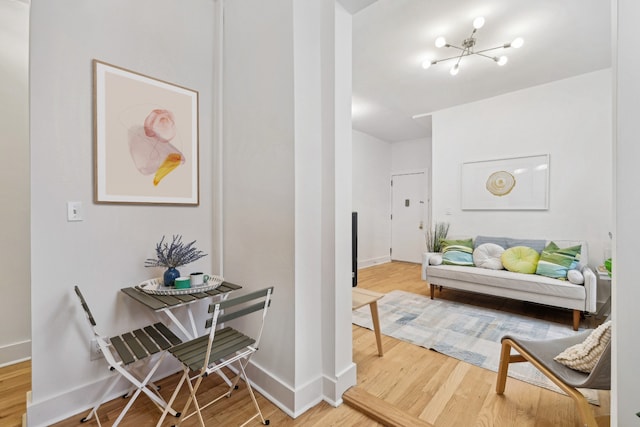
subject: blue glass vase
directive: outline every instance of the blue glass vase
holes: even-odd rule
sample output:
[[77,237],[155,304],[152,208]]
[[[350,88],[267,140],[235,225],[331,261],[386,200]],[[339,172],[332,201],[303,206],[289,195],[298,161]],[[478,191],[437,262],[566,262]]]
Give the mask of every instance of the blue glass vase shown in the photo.
[[174,286],[174,282],[176,278],[180,277],[180,273],[177,269],[173,267],[169,267],[164,273],[163,277],[164,285],[167,286]]

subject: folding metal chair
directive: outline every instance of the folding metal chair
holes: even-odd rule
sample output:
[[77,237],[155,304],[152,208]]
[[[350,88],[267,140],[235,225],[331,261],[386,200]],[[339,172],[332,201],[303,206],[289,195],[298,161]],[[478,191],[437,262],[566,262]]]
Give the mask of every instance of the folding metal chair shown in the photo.
[[[98,425],[101,425],[98,417],[97,410],[106,400],[122,376],[132,384],[132,389],[122,397],[131,396],[130,400],[121,412],[113,425],[115,427],[121,422],[125,415],[141,392],[145,394],[162,410],[175,416],[181,415],[170,408],[158,392],[158,387],[150,381],[166,354],[168,349],[175,345],[182,343],[181,339],[174,334],[162,323],[158,323],[113,337],[106,340],[97,332],[94,318],[79,288],[75,285],[75,290],[91,326],[94,337],[111,370],[120,374],[114,376],[103,394],[89,413],[80,421],[83,423],[89,421],[95,415]],[[144,375],[138,371],[145,366],[149,371]],[[159,355],[157,359],[153,364],[151,360],[153,355]]]
[[[265,420],[259,407],[245,369],[252,355],[257,351],[262,333],[267,310],[270,305],[273,288],[272,287],[227,300],[215,303],[210,305],[209,310],[210,317],[205,324],[210,333],[176,346],[169,350],[183,365],[183,374],[170,400],[157,425],[161,425],[182,386],[186,380],[189,388],[190,395],[182,412],[182,416],[178,424],[197,413],[201,426],[205,426],[201,411],[224,397],[230,397],[233,390],[238,389],[238,382],[240,378],[244,379],[249,393],[257,412],[247,420],[242,426],[259,417],[263,425],[268,425],[270,420]],[[196,394],[204,378],[214,372],[219,373],[226,366],[237,370],[237,374],[226,392],[204,405],[199,404]],[[221,327],[224,323],[261,310],[260,324],[254,339],[229,326]],[[186,414],[192,402],[196,409],[192,413]],[[193,377],[189,377],[192,371],[196,373]]]

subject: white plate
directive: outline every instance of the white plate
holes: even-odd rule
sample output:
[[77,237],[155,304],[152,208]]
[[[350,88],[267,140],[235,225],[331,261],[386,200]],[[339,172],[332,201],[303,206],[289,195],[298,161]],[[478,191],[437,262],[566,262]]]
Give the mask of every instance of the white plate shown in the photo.
[[215,289],[221,285],[224,280],[225,279],[220,276],[209,275],[210,279],[206,284],[182,289],[176,289],[172,286],[164,286],[163,279],[159,277],[147,280],[139,284],[137,287],[146,293],[157,295],[180,295],[206,292]]

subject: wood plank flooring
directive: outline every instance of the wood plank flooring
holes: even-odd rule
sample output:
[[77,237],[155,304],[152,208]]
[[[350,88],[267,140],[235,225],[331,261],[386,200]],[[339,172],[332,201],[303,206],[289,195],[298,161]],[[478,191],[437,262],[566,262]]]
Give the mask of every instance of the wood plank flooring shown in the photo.
[[0,369],[0,426],[7,427],[16,427],[22,425],[22,416],[26,410],[26,394],[31,388],[31,361],[26,361],[5,367]]
[[[358,366],[358,386],[344,399],[361,400],[361,406],[374,405],[385,425],[411,425],[411,420],[418,419],[421,425],[432,425],[437,427],[483,426],[509,427],[532,426],[576,427],[579,423],[574,403],[569,397],[509,378],[503,397],[495,394],[496,374],[434,352],[383,335],[384,357],[378,357],[374,332],[353,325],[353,360]],[[258,394],[258,400],[266,418],[270,419],[271,426],[382,426],[383,424],[344,404],[334,408],[323,401],[294,420],[270,402]],[[394,262],[364,269],[359,272],[359,287],[385,293],[395,289],[418,293],[427,296],[429,288],[420,280],[420,266],[416,264]],[[442,298],[519,313],[570,325],[571,312],[490,297],[485,297],[446,289],[436,295]],[[252,414],[249,397],[243,384],[229,399],[224,399],[204,411],[205,421],[208,426],[237,426]],[[31,387],[22,374],[6,374],[15,368],[0,368],[0,426],[21,426],[20,418],[24,409],[17,410],[13,415],[5,410],[5,401],[21,401],[24,408],[25,391]],[[146,397],[139,397],[121,426],[153,426],[160,414]],[[99,410],[103,425],[111,425],[127,401],[116,399],[106,404]],[[216,375],[205,379],[209,389],[201,399],[205,401],[225,389]],[[609,392],[600,392],[601,407],[594,407],[595,415],[605,417],[609,414]],[[172,375],[158,383],[162,386],[162,396],[170,396],[178,377]],[[54,425],[54,427],[79,426],[84,412]],[[22,388],[17,389],[9,386],[5,376],[22,375]],[[181,425],[188,427],[199,425],[196,419],[189,419]],[[384,421],[384,417],[387,413],[392,419],[404,418],[405,421]],[[583,320],[585,326],[591,326],[596,320],[589,318]],[[178,409],[186,398],[186,393],[181,393]],[[166,420],[164,426],[173,425],[175,418]],[[94,426],[98,424],[94,420],[82,425]],[[259,420],[248,424],[252,426],[260,425]],[[399,418],[393,418],[392,413],[402,414]],[[608,425],[606,417],[600,427]]]

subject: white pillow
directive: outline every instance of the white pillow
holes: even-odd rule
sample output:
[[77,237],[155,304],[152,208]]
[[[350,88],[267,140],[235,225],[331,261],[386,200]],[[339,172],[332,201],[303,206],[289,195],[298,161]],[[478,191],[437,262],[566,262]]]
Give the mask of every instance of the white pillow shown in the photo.
[[438,254],[434,255],[432,255],[429,259],[429,264],[432,265],[440,265],[444,262],[443,261],[442,255]]
[[501,256],[505,249],[497,244],[491,243],[485,243],[477,247],[473,252],[473,261],[475,266],[495,270],[500,270],[504,268],[501,260]]
[[584,277],[582,273],[578,270],[573,269],[575,270],[569,270],[567,274],[567,278],[570,283],[580,285],[584,283]]
[[572,346],[568,348],[555,357],[554,360],[572,369],[587,373],[590,373],[601,356],[611,339],[611,321],[607,321],[592,331],[583,342]]

